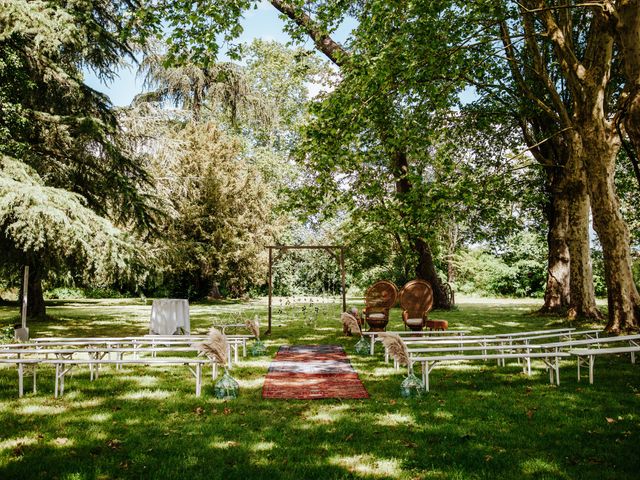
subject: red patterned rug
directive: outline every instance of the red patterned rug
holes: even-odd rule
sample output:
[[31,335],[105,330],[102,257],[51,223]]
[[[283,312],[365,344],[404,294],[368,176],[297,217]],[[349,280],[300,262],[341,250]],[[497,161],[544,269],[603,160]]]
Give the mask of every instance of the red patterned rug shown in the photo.
[[370,398],[367,392],[341,346],[331,345],[306,345],[304,346],[281,346],[270,366],[264,385],[262,394],[264,399],[298,399],[353,398]]

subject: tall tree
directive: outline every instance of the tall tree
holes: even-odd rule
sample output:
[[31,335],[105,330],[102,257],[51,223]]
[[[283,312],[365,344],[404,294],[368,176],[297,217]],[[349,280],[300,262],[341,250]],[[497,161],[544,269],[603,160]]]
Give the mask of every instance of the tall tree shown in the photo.
[[[614,54],[615,28],[611,28],[615,13],[626,1],[616,5],[608,2],[586,6],[571,2],[559,3],[534,0],[515,5],[507,3],[501,11],[501,36],[506,39],[505,45],[514,45],[513,31],[524,39],[523,44],[532,60],[534,74],[545,87],[545,92],[551,99],[548,103],[531,89],[526,89],[527,97],[553,122],[566,132],[565,139],[576,169],[584,172],[594,219],[594,226],[603,247],[609,308],[608,330],[614,332],[638,328],[640,320],[640,296],[633,282],[630,254],[629,231],[622,217],[614,184],[615,163],[621,140],[615,126],[615,117],[622,107],[620,92],[612,78],[619,78],[615,72]],[[518,60],[506,50],[508,61],[514,63]],[[623,59],[624,63],[637,61],[632,57]],[[556,64],[558,77],[552,75]]]
[[[130,2],[88,1],[69,2],[16,0],[0,2],[0,112],[0,152],[25,166],[30,176],[46,186],[79,194],[82,198],[70,196],[45,195],[41,198],[50,201],[51,212],[43,212],[42,221],[31,225],[25,221],[5,223],[2,237],[15,254],[1,260],[30,265],[31,274],[29,316],[41,316],[45,314],[41,283],[49,268],[73,268],[75,264],[70,257],[68,262],[59,262],[61,251],[55,251],[53,235],[63,235],[59,222],[77,225],[71,216],[73,208],[58,208],[56,199],[65,198],[69,206],[74,202],[83,203],[101,218],[110,218],[119,225],[133,225],[144,229],[152,226],[154,219],[145,189],[148,178],[136,159],[128,154],[120,141],[117,121],[105,96],[84,85],[81,67],[91,68],[104,77],[109,77],[124,56],[132,56],[132,45],[121,40],[120,35],[126,30],[131,33],[122,10],[134,5]],[[37,238],[50,239],[44,243],[16,241],[22,237],[14,230],[20,226]],[[10,207],[8,211],[28,217],[34,213],[29,210]],[[94,221],[94,227],[106,227],[107,223]],[[3,190],[3,198],[8,202],[10,192]],[[32,229],[36,227],[42,231],[38,236]],[[90,241],[71,235],[78,241]],[[78,246],[77,252],[89,251]]]

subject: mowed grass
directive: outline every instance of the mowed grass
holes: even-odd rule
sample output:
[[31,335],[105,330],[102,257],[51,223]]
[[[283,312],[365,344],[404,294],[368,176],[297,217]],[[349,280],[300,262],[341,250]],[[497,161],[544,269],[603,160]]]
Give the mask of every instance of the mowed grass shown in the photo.
[[[52,369],[38,369],[38,392],[18,400],[16,368],[0,368],[0,479],[112,479],[121,478],[194,479],[331,478],[466,479],[638,479],[640,474],[640,365],[631,365],[628,356],[597,359],[595,385],[577,381],[575,361],[563,362],[560,387],[548,384],[548,374],[537,361],[532,377],[525,376],[516,364],[500,367],[492,362],[438,366],[431,375],[432,391],[420,399],[400,399],[398,392],[404,372],[396,372],[383,362],[380,349],[374,357],[353,355],[354,338],[343,337],[338,319],[340,307],[321,305],[316,326],[304,320],[299,306],[275,318],[272,336],[267,338],[268,355],[244,359],[231,371],[241,384],[241,396],[229,403],[213,398],[213,381],[207,377],[202,398],[194,397],[194,380],[185,367],[104,368],[99,380],[90,383],[88,369],[79,368],[67,379],[65,397],[54,400]],[[372,398],[365,400],[266,401],[261,398],[262,386],[270,361],[281,344],[331,343],[344,345]],[[103,336],[145,334],[151,306],[136,300],[53,302],[48,311],[58,320],[30,325],[32,336]],[[560,318],[531,315],[537,304],[511,301],[477,303],[473,300],[460,303],[457,311],[433,313],[432,317],[448,319],[451,327],[489,333],[567,326]],[[240,310],[247,316],[260,313],[264,330],[266,319],[265,302],[198,304],[191,306],[192,331],[204,333],[212,323],[234,323]],[[0,325],[11,325],[16,319],[15,311],[4,306],[0,310]],[[400,312],[394,308],[390,328],[401,329]]]

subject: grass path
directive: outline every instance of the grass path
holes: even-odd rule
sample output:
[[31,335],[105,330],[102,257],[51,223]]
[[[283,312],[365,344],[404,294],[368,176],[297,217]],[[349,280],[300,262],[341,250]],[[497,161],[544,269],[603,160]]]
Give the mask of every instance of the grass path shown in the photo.
[[[193,380],[183,368],[126,368],[119,372],[107,369],[98,381],[90,382],[86,369],[79,369],[68,380],[64,399],[53,399],[53,373],[44,368],[39,374],[39,393],[18,400],[15,369],[0,368],[0,479],[114,479],[118,478],[191,479],[331,478],[458,479],[636,479],[640,470],[640,367],[621,357],[598,359],[595,386],[576,382],[574,361],[563,363],[560,388],[549,384],[546,372],[537,363],[532,377],[523,376],[516,365],[499,368],[490,362],[436,368],[431,377],[434,391],[420,400],[402,400],[397,393],[402,376],[383,363],[381,357],[350,357],[370,394],[370,400],[262,401],[261,386],[269,364],[279,344],[338,343],[351,355],[355,339],[342,337],[338,319],[339,305],[322,306],[316,326],[307,325],[297,308],[295,316],[276,315],[267,356],[244,359],[232,372],[241,384],[241,397],[229,403],[213,399],[211,379],[206,380],[203,398],[193,396]],[[135,300],[83,301],[53,303],[48,312],[59,320],[30,326],[32,335],[123,335],[147,333],[150,307]],[[561,319],[531,315],[534,302],[465,300],[455,312],[438,312],[433,316],[449,320],[451,326],[488,333],[564,326]],[[234,312],[266,315],[263,301],[239,304],[192,305],[192,330],[203,333],[213,323],[234,322]],[[0,325],[11,325],[15,319],[15,311],[0,306]],[[400,328],[399,310],[392,311],[392,328]]]

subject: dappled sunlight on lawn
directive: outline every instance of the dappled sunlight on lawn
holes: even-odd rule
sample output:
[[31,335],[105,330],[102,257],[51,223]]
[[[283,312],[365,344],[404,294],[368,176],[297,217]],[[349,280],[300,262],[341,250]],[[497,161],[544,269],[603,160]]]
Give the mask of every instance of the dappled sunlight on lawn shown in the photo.
[[361,454],[363,455],[345,456],[334,456],[329,459],[330,463],[344,468],[351,473],[367,476],[380,477],[388,477],[395,478],[399,477],[402,472],[400,466],[400,462],[396,459],[382,458],[369,454]]
[[410,426],[415,425],[415,419],[412,415],[395,413],[385,413],[385,414],[376,416],[376,420],[375,422],[377,425],[391,427],[401,425],[408,425]]
[[241,389],[255,389],[262,388],[264,381],[264,377],[261,376],[253,379],[248,379],[236,378],[239,384]]
[[243,358],[241,364],[242,368],[261,369],[267,369],[271,363],[271,359],[257,359]]
[[340,420],[349,411],[350,407],[349,405],[339,405],[337,406],[332,406],[312,408],[311,411],[303,415],[303,418],[307,421],[323,424],[333,423]]
[[30,405],[25,405],[17,409],[16,412],[17,413],[25,415],[58,415],[64,413],[67,409],[67,407],[59,405],[41,404],[28,404]]
[[325,338],[323,335],[306,335],[299,338],[299,342],[302,343],[308,343],[319,342]]
[[[159,382],[159,378],[149,375],[142,375],[138,376],[132,375],[123,375],[119,377],[123,380],[128,380],[136,383],[140,387],[152,387],[157,386]],[[115,371],[112,373],[117,374],[117,372]]]
[[112,415],[113,414],[104,412],[105,413],[98,413],[87,416],[87,420],[93,423],[97,423],[106,422],[110,421],[112,419]]
[[557,464],[539,458],[535,458],[533,459],[527,460],[522,463],[522,472],[524,475],[535,476],[543,476],[552,475],[556,478],[563,478],[569,479],[570,477],[559,468]]
[[120,400],[130,400],[151,399],[156,400],[167,399],[176,394],[175,392],[171,392],[164,390],[144,390],[138,391],[131,392],[117,396]]
[[387,367],[380,367],[374,368],[372,373],[369,374],[375,377],[387,377],[396,376],[401,379],[400,375],[404,374],[406,375],[407,369],[404,365],[397,371],[392,365]]
[[432,415],[436,418],[442,420],[452,420],[456,417],[453,413],[443,410],[439,409],[432,413]]
[[238,442],[234,441],[215,441],[217,442],[212,442],[209,444],[211,448],[218,449],[228,449],[238,447],[241,445]]
[[19,446],[26,446],[37,443],[38,439],[36,435],[32,435],[28,436],[24,436],[15,438],[11,438],[3,440],[0,440],[0,450],[9,449],[13,449]]
[[252,450],[256,452],[262,452],[271,450],[275,448],[276,446],[277,445],[273,442],[258,442],[251,446],[251,450]]
[[78,410],[80,410],[100,407],[103,403],[103,400],[99,398],[91,398],[93,399],[78,400],[73,403],[73,407]]

